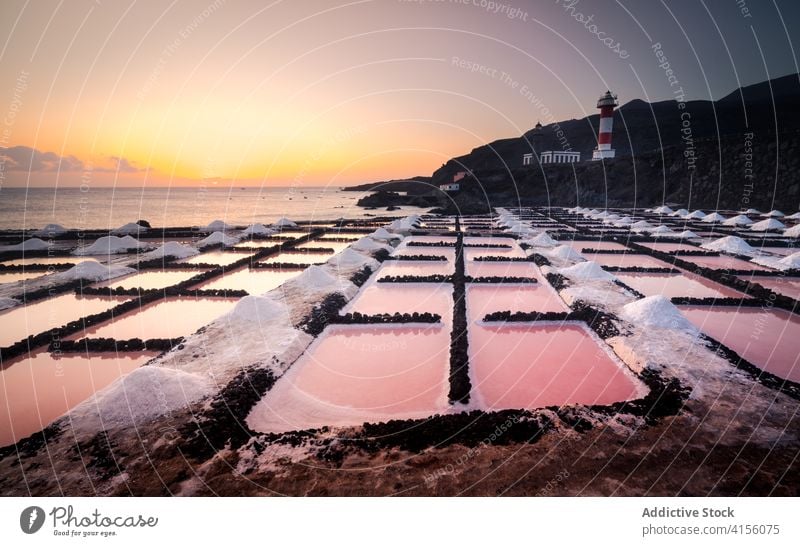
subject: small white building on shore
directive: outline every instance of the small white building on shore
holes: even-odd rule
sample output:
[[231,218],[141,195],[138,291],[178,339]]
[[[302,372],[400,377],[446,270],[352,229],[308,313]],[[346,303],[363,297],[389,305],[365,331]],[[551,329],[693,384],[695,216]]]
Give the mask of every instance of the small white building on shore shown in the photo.
[[[541,164],[560,163],[575,163],[580,162],[581,158],[580,152],[566,151],[544,151],[539,156],[539,161]],[[523,155],[523,166],[533,165],[533,153],[527,153]]]

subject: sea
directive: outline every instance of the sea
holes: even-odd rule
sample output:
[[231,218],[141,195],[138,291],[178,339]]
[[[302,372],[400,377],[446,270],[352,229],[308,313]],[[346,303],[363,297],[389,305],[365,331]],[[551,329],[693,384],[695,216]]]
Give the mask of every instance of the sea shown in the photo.
[[[55,223],[70,229],[112,229],[130,222],[146,220],[154,227],[180,227],[204,226],[217,218],[233,225],[247,225],[253,223],[271,223],[282,217],[297,220],[327,221],[342,218],[360,218],[380,214],[380,210],[369,211],[356,205],[357,200],[369,192],[346,192],[337,187],[318,188],[310,187],[292,187],[172,188],[156,187],[134,188],[90,188],[85,191],[80,188],[6,188],[0,188],[0,229],[39,229],[48,224]],[[405,207],[401,209],[417,212],[421,210],[415,207]],[[400,210],[391,215],[401,215]]]

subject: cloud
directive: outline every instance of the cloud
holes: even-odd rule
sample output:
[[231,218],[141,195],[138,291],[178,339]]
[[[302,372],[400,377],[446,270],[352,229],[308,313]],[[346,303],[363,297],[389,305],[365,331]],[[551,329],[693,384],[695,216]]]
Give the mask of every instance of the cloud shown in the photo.
[[84,168],[84,163],[74,156],[61,156],[52,152],[45,152],[25,146],[17,146],[13,147],[0,148],[0,161],[6,171],[19,171],[32,172],[79,171]]
[[114,167],[108,170],[111,172],[131,173],[142,172],[145,170],[135,166],[135,165],[125,158],[121,157],[113,156],[109,156],[114,165]]
[[86,163],[73,155],[61,156],[53,152],[45,152],[26,146],[16,146],[4,148],[0,147],[0,160],[3,170],[10,172],[14,171],[23,172],[79,172],[85,170],[91,170],[96,172],[117,173],[137,173],[146,170],[136,166],[126,158],[112,155],[107,158],[109,164],[97,167]]

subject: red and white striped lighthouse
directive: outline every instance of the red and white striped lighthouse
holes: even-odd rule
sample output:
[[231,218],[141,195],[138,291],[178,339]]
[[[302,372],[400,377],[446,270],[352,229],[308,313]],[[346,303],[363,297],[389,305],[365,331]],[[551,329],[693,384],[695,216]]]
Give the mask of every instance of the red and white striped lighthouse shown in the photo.
[[592,160],[597,160],[615,158],[615,150],[611,148],[611,143],[613,124],[613,116],[614,108],[618,105],[617,100],[617,96],[608,91],[598,99],[597,108],[600,108],[600,115],[598,137],[598,146],[593,152]]

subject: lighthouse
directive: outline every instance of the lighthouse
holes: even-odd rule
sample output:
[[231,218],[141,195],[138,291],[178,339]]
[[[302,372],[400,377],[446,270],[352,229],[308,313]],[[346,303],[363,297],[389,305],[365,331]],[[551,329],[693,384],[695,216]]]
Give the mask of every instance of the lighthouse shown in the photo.
[[598,146],[593,152],[592,160],[596,160],[615,158],[615,150],[611,148],[611,143],[613,124],[613,116],[614,108],[618,105],[617,100],[617,96],[608,91],[600,97],[597,104],[597,108],[600,109],[600,116],[598,136]]

